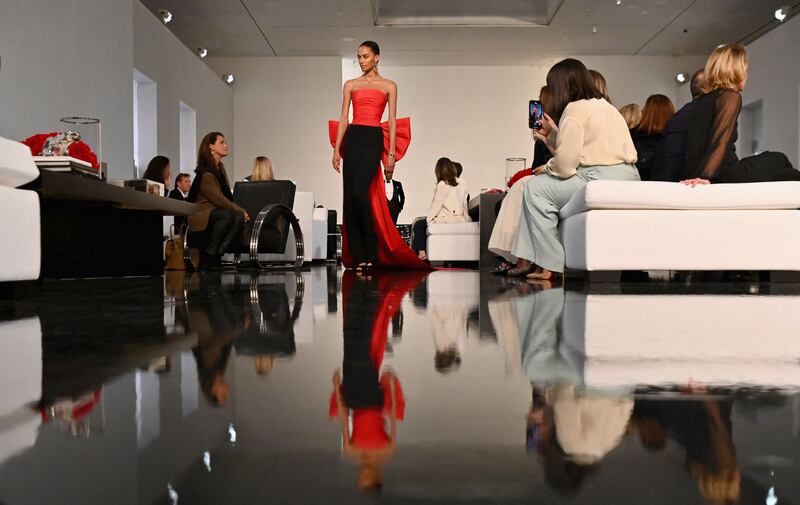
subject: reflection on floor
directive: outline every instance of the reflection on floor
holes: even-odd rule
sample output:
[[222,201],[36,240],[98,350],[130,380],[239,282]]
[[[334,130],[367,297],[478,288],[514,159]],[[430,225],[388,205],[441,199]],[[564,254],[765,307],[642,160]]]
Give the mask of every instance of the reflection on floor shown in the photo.
[[353,503],[368,502],[613,503],[634,501],[641,503],[791,503],[800,501],[797,455],[800,451],[800,287],[744,283],[648,283],[544,289],[467,270],[357,275],[330,267],[317,267],[298,273],[184,275],[176,272],[160,278],[44,282],[29,299],[0,302],[0,502],[6,505],[50,503]]

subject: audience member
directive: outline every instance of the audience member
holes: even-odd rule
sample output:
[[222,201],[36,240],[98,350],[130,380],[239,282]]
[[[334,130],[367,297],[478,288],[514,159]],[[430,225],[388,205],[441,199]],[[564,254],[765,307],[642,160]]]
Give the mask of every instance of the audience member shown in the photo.
[[536,133],[537,138],[546,141],[555,156],[545,165],[534,170],[536,176],[527,181],[524,191],[523,211],[518,237],[511,254],[521,260],[516,268],[508,271],[508,275],[525,276],[537,281],[547,281],[564,270],[564,250],[558,234],[558,212],[574,194],[593,179],[640,180],[635,165],[636,153],[627,125],[618,111],[601,96],[584,64],[574,59],[565,59],[553,66],[547,74],[547,86],[553,97],[554,119],[545,113],[542,129]]
[[588,71],[591,76],[595,86],[597,90],[600,94],[607,102],[611,103],[608,93],[607,83],[603,75],[597,70],[592,69]]
[[418,253],[420,259],[427,259],[426,247],[427,237],[427,225],[435,223],[453,223],[470,221],[467,211],[467,203],[464,189],[459,187],[457,176],[457,169],[450,159],[443,157],[438,160],[435,167],[435,174],[437,182],[433,201],[426,219],[421,219],[414,223],[413,232],[413,250]]
[[664,131],[664,137],[662,141],[660,154],[655,157],[652,174],[652,179],[657,181],[678,182],[683,172],[685,153],[686,136],[691,112],[702,93],[702,87],[705,82],[704,69],[699,69],[692,76],[690,86],[692,101],[686,104],[671,118]]
[[742,103],[741,91],[745,88],[748,76],[748,60],[745,47],[738,44],[726,44],[715,49],[706,63],[704,93],[697,101],[691,112],[686,140],[686,160],[682,183],[692,186],[714,182],[732,183],[789,180],[800,180],[800,171],[795,170],[785,155],[777,152],[767,152],[739,160],[735,151],[735,143],[737,139],[737,121]]
[[254,161],[252,174],[244,179],[250,181],[265,181],[274,180],[274,175],[273,166],[271,160],[264,156],[257,156]]
[[[168,196],[173,199],[185,201],[188,196],[191,185],[191,178],[189,174],[181,173],[175,178],[175,188],[171,190]],[[179,233],[184,225],[188,225],[188,218],[185,216],[175,216],[174,221],[175,227]]]
[[634,129],[638,124],[641,119],[642,115],[641,109],[638,105],[634,103],[629,104],[625,105],[619,109],[620,114],[623,116],[629,129],[630,130]]
[[460,198],[464,198],[468,204],[470,198],[468,186],[466,179],[462,178],[463,168],[461,162],[452,162],[456,170],[456,180],[458,184],[459,196]]
[[171,167],[169,158],[161,155],[157,155],[150,161],[145,172],[142,177],[144,179],[159,183],[164,185],[165,191],[168,188],[171,177]]
[[[523,194],[525,183],[532,177],[534,167],[540,167],[546,164],[552,156],[545,142],[536,142],[534,136],[534,157],[531,169],[522,170],[513,176],[509,181],[509,189],[503,200],[488,243],[488,250],[501,259],[501,263],[492,273],[498,275],[503,275],[519,261],[511,254],[519,230],[520,218],[522,212]],[[544,112],[552,114],[552,96],[548,88],[545,86],[540,89],[539,99],[543,105]],[[535,129],[531,133],[535,135]]]
[[394,169],[384,168],[385,184],[384,184],[389,211],[393,222],[396,226],[399,215],[403,208],[405,200],[405,196],[402,185],[399,181],[393,179],[393,175]]
[[637,152],[637,159],[636,166],[642,180],[651,180],[654,163],[654,159],[659,155],[662,141],[664,137],[663,133],[668,122],[675,112],[674,104],[669,98],[661,94],[656,94],[648,97],[643,110],[641,119],[636,127],[631,130],[631,136]]
[[198,151],[198,163],[187,201],[197,204],[197,213],[189,217],[189,231],[195,233],[202,232],[204,245],[201,249],[200,269],[205,270],[216,270],[220,268],[221,258],[230,243],[241,235],[245,223],[251,219],[246,211],[234,202],[224,165],[221,160],[228,155],[228,146],[224,136],[218,132],[211,132],[203,138]]

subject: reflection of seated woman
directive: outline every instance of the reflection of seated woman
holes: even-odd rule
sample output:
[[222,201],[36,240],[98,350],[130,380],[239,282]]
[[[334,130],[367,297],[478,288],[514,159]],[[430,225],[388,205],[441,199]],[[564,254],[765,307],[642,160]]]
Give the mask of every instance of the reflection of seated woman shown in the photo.
[[458,223],[469,222],[466,196],[468,192],[465,183],[458,184],[456,166],[447,158],[443,157],[438,160],[435,167],[435,174],[437,181],[434,197],[428,214],[425,220],[420,220],[414,223],[413,236],[413,250],[417,252],[420,259],[427,259],[426,249],[427,237],[427,225],[435,223]]
[[222,257],[231,242],[241,236],[245,222],[249,221],[250,217],[245,209],[233,202],[233,198],[222,158],[228,155],[228,146],[223,135],[218,132],[211,132],[203,138],[198,151],[198,165],[195,171],[196,175],[192,184],[187,201],[197,204],[197,213],[189,217],[189,233],[203,233],[204,244],[200,252],[200,270],[219,270]]
[[245,180],[252,181],[267,181],[274,180],[274,172],[272,163],[270,159],[264,156],[257,156],[254,161],[252,175],[245,177]]

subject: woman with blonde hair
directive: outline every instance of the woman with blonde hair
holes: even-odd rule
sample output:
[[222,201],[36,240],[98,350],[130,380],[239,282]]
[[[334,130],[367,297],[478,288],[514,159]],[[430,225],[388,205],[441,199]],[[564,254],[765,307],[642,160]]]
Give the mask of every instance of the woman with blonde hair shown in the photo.
[[274,175],[272,162],[268,157],[262,156],[257,156],[254,161],[252,174],[245,180],[254,181],[265,181],[274,180]]
[[591,76],[597,90],[601,95],[607,102],[611,103],[611,101],[608,92],[608,88],[606,80],[602,74],[598,71],[593,69],[588,69],[589,73]]
[[664,131],[669,121],[675,113],[674,103],[666,96],[659,93],[648,97],[640,120],[635,128],[631,130],[631,136],[637,152],[637,159],[636,166],[642,180],[651,180],[655,157],[659,155],[662,141],[664,137]]
[[635,129],[642,117],[642,112],[639,106],[635,103],[631,103],[621,107],[619,111],[625,120],[628,126],[629,130]]
[[698,98],[691,114],[686,139],[686,153],[682,184],[694,186],[700,184],[718,183],[761,182],[787,180],[800,180],[800,172],[794,169],[784,154],[776,152],[767,152],[739,160],[734,149],[738,137],[737,122],[742,105],[741,91],[745,88],[748,77],[748,59],[745,47],[738,44],[725,44],[716,48],[707,61],[705,68],[705,83],[702,96]]

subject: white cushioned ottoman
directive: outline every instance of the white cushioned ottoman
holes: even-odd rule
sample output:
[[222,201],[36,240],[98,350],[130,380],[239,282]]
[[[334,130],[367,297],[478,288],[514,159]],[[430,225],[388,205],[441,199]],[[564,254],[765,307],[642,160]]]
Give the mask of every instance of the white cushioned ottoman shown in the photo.
[[465,223],[436,223],[428,225],[427,234],[427,254],[430,261],[478,261],[480,257],[480,233],[479,222],[467,222]]
[[592,181],[576,194],[560,212],[561,230],[565,251],[566,268],[589,271],[615,270],[800,270],[800,185],[799,181],[739,184],[721,184],[691,187],[676,183],[620,181]]
[[29,147],[22,144],[0,137],[0,238],[0,282],[13,281],[34,280],[39,277],[41,260],[41,234],[39,196],[34,192],[15,188],[34,180],[39,176],[39,172],[33,161]]

